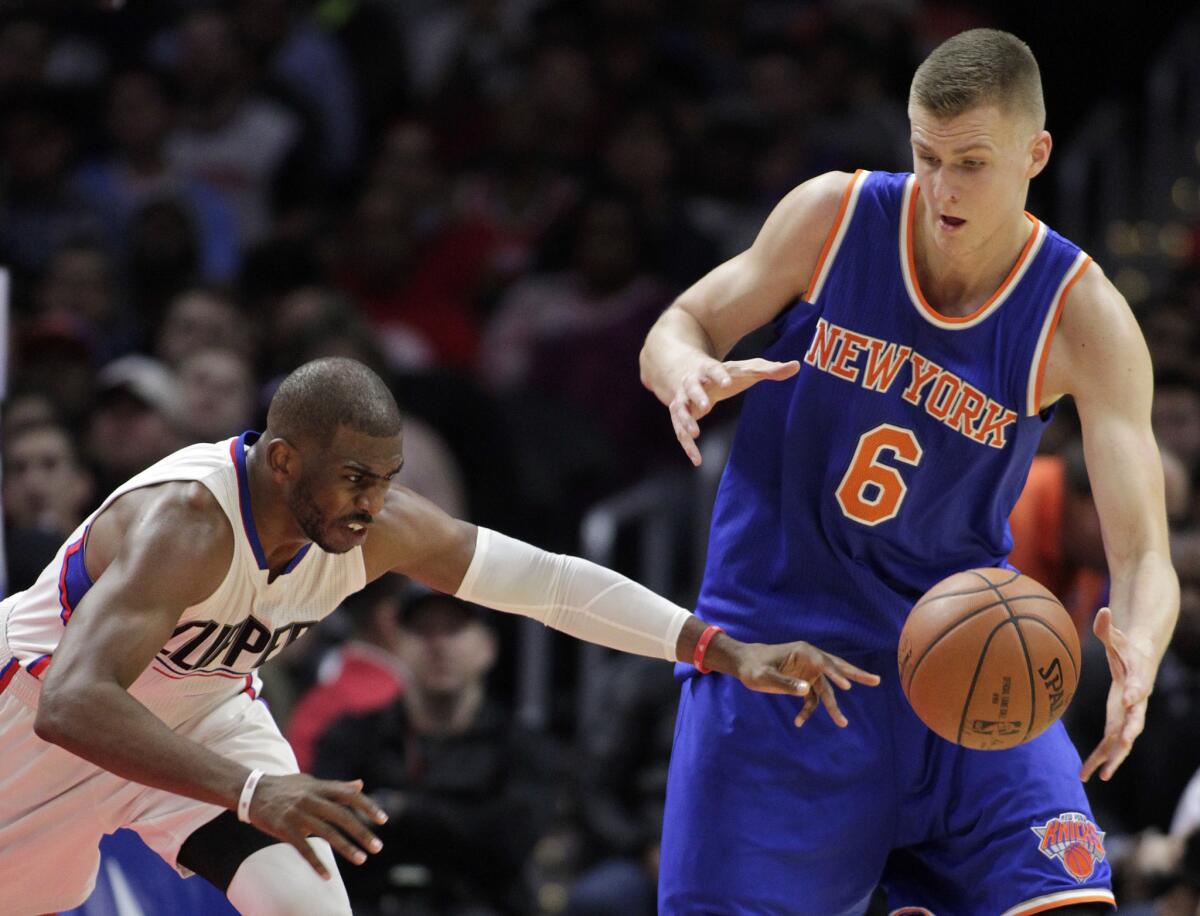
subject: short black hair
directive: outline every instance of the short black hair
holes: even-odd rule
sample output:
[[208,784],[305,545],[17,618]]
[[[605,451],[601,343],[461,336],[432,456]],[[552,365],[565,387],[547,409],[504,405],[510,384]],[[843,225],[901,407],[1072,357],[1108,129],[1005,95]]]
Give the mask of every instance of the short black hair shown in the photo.
[[393,394],[381,377],[361,362],[343,357],[328,357],[305,363],[288,375],[278,387],[269,405],[267,425],[272,435],[293,441],[315,440],[325,445],[333,439],[340,425],[372,437],[398,436],[402,429],[401,415]]

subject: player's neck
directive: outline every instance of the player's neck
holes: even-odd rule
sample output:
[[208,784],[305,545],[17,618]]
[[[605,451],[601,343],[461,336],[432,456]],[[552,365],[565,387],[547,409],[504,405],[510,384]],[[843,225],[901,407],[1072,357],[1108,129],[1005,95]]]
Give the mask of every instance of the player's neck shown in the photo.
[[960,317],[972,314],[990,298],[1007,278],[1029,238],[1031,227],[1028,219],[1022,211],[978,246],[958,252],[944,250],[932,242],[924,212],[918,212],[914,228],[914,254],[918,283],[925,298],[936,311],[948,317]]
[[252,445],[246,456],[247,479],[250,492],[250,510],[253,516],[254,524],[272,579],[293,559],[298,551],[309,542],[297,525],[291,513],[281,499],[271,477],[265,453]]

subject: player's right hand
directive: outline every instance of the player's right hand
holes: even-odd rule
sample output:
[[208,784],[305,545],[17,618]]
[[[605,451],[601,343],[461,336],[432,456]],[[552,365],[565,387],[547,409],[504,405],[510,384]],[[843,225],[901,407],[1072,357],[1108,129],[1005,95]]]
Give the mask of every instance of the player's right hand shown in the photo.
[[715,403],[737,395],[763,380],[779,381],[792,377],[800,370],[799,361],[777,362],[759,358],[722,362],[710,357],[704,357],[681,376],[668,406],[676,437],[684,451],[695,466],[701,465],[701,456],[695,441],[699,435],[698,421],[709,413]]
[[326,880],[330,875],[306,839],[311,836],[326,839],[338,854],[357,865],[365,862],[367,852],[376,853],[382,848],[382,842],[364,825],[364,820],[379,824],[386,823],[387,815],[362,792],[362,780],[346,782],[317,779],[306,774],[262,776],[252,798],[249,813],[252,824],[259,829],[295,847],[315,871]]
[[834,687],[849,691],[852,682],[875,687],[881,682],[879,676],[861,669],[839,657],[802,641],[784,644],[741,644],[736,653],[737,667],[735,674],[747,688],[762,692],[805,695],[805,702],[793,722],[799,728],[809,719],[820,702],[838,727],[845,727],[849,724],[838,704]]

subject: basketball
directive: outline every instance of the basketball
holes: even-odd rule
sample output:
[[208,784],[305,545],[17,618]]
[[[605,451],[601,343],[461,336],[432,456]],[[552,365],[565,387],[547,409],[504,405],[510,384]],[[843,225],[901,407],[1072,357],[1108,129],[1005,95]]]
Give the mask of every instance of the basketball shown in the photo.
[[903,691],[918,717],[936,734],[963,747],[984,750],[1007,749],[1033,739],[1060,718],[1070,702],[1079,679],[1080,649],[1075,627],[1064,607],[1050,591],[1031,578],[1008,569],[986,568],[957,573],[936,584],[914,605],[901,632],[897,659]]

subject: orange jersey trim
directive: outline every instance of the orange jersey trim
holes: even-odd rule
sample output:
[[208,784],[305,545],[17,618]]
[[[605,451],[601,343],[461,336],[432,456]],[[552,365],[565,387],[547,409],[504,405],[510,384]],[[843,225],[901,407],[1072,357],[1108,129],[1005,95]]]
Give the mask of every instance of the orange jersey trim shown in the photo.
[[842,196],[834,223],[828,233],[823,245],[809,282],[806,287],[804,296],[807,301],[812,301],[807,297],[816,288],[826,262],[845,217],[850,201],[856,186],[865,173],[864,169],[857,169],[851,177]]
[[920,287],[916,268],[914,250],[914,235],[915,215],[919,193],[919,184],[914,177],[912,192],[910,196],[908,211],[905,217],[907,227],[906,238],[906,256],[911,283],[919,304],[935,321],[953,324],[962,324],[976,320],[1001,296],[1020,272],[1023,265],[1039,235],[1039,220],[1027,211],[1023,214],[1031,222],[1031,230],[1015,263],[1001,284],[978,309],[966,316],[948,316],[937,311],[928,303]]
[[1034,902],[1029,906],[1024,908],[1020,907],[1007,911],[1004,916],[1031,916],[1054,909],[1086,903],[1101,903],[1116,907],[1115,898],[1111,892],[1097,892],[1089,893],[1085,892],[1077,895],[1065,896],[1060,899],[1042,902]]
[[1060,320],[1065,301],[1072,287],[1081,277],[1092,261],[1090,257],[1085,256],[1084,260],[1066,283],[1053,307],[1053,315],[1042,349],[1036,370],[1036,379],[1034,387],[1034,395],[1031,409],[1040,410],[1045,370],[1047,364],[1053,338]]

